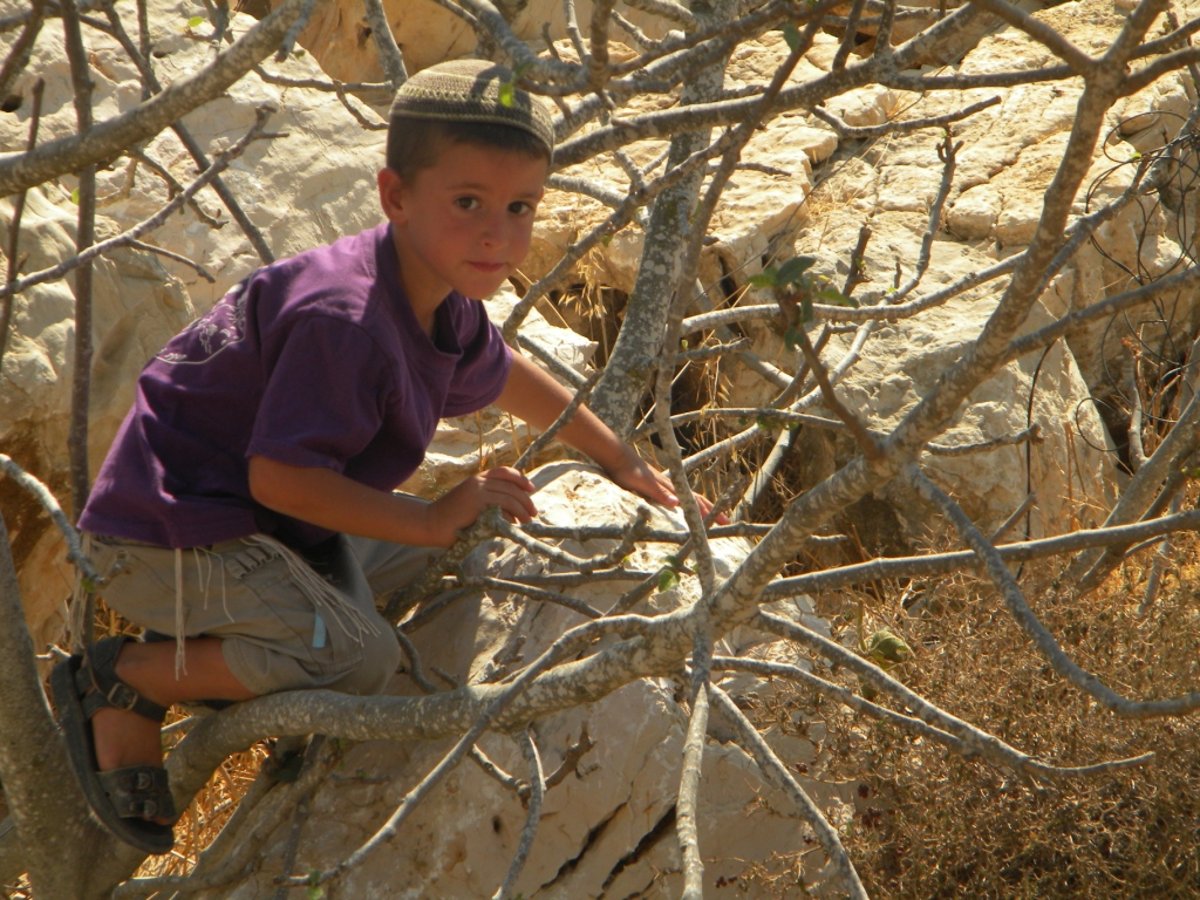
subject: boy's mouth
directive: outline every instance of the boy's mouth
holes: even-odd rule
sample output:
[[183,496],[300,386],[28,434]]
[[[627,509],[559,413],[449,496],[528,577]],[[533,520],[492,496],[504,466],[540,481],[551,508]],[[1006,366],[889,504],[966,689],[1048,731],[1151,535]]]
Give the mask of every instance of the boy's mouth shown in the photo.
[[491,262],[473,261],[468,264],[479,271],[486,273],[493,273],[501,271],[507,266],[502,262]]

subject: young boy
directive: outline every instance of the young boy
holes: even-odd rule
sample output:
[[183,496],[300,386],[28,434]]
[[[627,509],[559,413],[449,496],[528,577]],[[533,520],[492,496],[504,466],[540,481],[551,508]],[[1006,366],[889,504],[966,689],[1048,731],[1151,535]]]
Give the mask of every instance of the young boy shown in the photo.
[[[80,522],[99,572],[114,572],[104,600],[129,620],[174,642],[106,638],[56,667],[50,680],[75,771],[96,815],[117,837],[153,854],[171,850],[175,814],[162,762],[160,724],[171,703],[202,700],[238,701],[281,690],[321,687],[357,693],[381,692],[401,659],[392,625],[377,613],[373,597],[399,587],[490,505],[521,522],[536,515],[531,483],[514,468],[498,468],[473,476],[433,503],[392,491],[419,466],[440,417],[467,413],[492,403],[537,427],[546,428],[571,399],[566,389],[505,346],[479,301],[499,288],[527,252],[554,145],[550,116],[535,98],[512,88],[513,73],[491,63],[460,60],[423,70],[400,88],[391,111],[386,166],[376,178],[385,224],[258,270],[171,342],[143,369],[134,403],[98,476]],[[657,504],[676,505],[669,481],[584,408],[559,435],[598,463],[613,481]]]

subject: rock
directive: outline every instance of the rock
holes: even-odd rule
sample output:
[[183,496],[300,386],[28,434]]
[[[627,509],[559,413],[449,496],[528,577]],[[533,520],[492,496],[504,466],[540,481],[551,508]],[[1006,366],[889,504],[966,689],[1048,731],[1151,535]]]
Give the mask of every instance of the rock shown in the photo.
[[[593,703],[539,721],[532,729],[547,777],[557,771],[567,751],[585,732],[595,744],[547,795],[538,836],[514,894],[525,897],[678,896],[680,855],[671,829],[687,715],[678,701],[675,679],[639,679]],[[357,896],[490,896],[503,880],[525,821],[521,803],[476,766],[464,762],[407,819],[396,839],[344,875],[341,888]],[[710,741],[705,752],[700,821],[708,891],[734,880],[752,864],[774,865],[770,857],[811,846],[812,837],[782,796],[763,785],[746,753],[735,744]],[[407,789],[427,772],[447,749],[446,744],[378,743],[355,746],[341,767],[348,777],[324,785],[313,798],[310,824],[302,830],[294,872],[332,865],[381,825]],[[472,681],[502,672],[515,660],[531,660],[583,617],[562,607],[488,590],[477,600],[462,599],[412,634],[426,665]],[[586,522],[631,523],[641,502],[584,465],[558,462],[533,474],[541,523],[573,527]],[[835,819],[852,811],[855,784],[821,784],[816,744],[805,736],[802,724],[769,733],[771,743],[789,766],[811,767],[812,775],[799,780]],[[564,569],[525,550],[493,543],[477,550],[464,566],[465,574],[514,578]],[[717,652],[752,652],[802,663],[794,650],[742,628]],[[696,600],[697,579],[685,574],[680,582],[632,611],[660,615]],[[482,747],[501,768],[523,779],[528,769],[511,736],[489,734]],[[259,897],[279,870],[278,855],[285,841],[271,839],[258,874],[225,897]],[[567,588],[569,596],[605,611],[631,584],[599,581]],[[749,548],[740,538],[713,541],[718,577],[729,575]],[[625,562],[633,570],[656,570],[676,546],[641,545]],[[615,541],[550,541],[562,550],[587,559],[607,552]],[[814,617],[805,597],[790,601],[791,614],[827,634],[828,627]],[[652,527],[683,529],[679,513],[653,510]],[[818,852],[804,859],[804,877],[809,887],[820,890]]]
[[[69,445],[73,380],[75,300],[68,281],[56,279],[33,287],[14,297],[12,328],[0,373],[0,448],[51,489],[72,520]],[[137,249],[124,249],[93,262],[93,353],[87,454],[94,474],[133,398],[134,377],[150,354],[195,316],[195,310],[182,285],[167,272],[156,255]],[[0,479],[6,525],[12,540],[22,596],[36,647],[58,638],[65,599],[70,596],[74,580],[71,567],[65,563],[60,536],[40,507],[9,479]],[[49,201],[43,191],[36,189],[27,192],[20,243],[24,274],[45,270],[74,255],[75,216]],[[0,239],[7,247],[12,219],[12,199],[0,200]],[[97,225],[102,237],[119,230],[113,221],[103,218]]]
[[[324,71],[332,77],[348,82],[378,81],[383,79],[382,65],[361,4],[355,0],[336,0],[318,5],[298,41],[313,53]],[[446,59],[470,55],[476,47],[476,34],[463,18],[450,12],[436,0],[384,0],[384,10],[410,74]],[[537,45],[542,41],[545,30],[558,37],[565,33],[564,5],[558,0],[502,0],[494,5],[507,20],[518,39]],[[661,38],[667,33],[669,22],[636,8],[623,8],[621,14],[651,38]],[[576,19],[586,31],[594,5],[588,0],[579,0],[573,4]],[[628,38],[620,28],[610,38],[618,42]],[[271,7],[278,5],[277,0],[268,0]]]

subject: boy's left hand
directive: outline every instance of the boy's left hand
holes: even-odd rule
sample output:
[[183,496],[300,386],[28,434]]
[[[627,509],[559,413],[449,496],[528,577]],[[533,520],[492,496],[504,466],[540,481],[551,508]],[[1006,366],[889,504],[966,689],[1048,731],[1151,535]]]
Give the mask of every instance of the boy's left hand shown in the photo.
[[[606,469],[609,478],[616,484],[641,496],[650,502],[670,508],[677,508],[680,503],[670,477],[664,472],[649,464],[638,456],[631,448],[627,448],[624,458],[619,465]],[[702,515],[707,520],[714,504],[702,495],[695,495]],[[723,514],[716,518],[717,524],[727,524],[728,520]]]

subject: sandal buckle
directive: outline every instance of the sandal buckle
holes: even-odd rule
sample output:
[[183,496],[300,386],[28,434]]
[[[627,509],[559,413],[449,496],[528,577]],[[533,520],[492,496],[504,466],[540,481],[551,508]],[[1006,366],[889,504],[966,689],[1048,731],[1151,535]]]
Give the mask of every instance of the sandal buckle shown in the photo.
[[105,695],[109,703],[118,710],[133,711],[140,698],[138,692],[123,682],[116,682],[110,688]]

